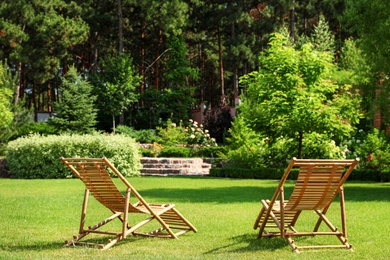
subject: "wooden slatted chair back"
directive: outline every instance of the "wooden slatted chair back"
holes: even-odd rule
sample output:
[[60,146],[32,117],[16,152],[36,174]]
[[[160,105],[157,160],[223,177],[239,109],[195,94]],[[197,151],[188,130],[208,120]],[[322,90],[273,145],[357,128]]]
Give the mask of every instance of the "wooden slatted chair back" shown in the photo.
[[[108,170],[111,167],[104,158],[90,159],[75,158],[75,159],[64,161],[67,166],[71,169],[74,174],[82,180],[86,187],[99,202],[109,209],[114,212],[123,212],[125,203],[125,197],[114,182]],[[130,203],[129,207],[129,211],[136,212],[140,211],[134,207]],[[114,174],[118,174],[118,173],[114,171]]]
[[296,159],[294,166],[299,166],[299,173],[295,187],[285,207],[285,210],[318,210],[324,208],[330,204],[338,193],[344,182],[352,169],[346,172],[346,167],[350,167],[356,160],[340,160],[336,161],[328,160],[314,160],[310,161],[303,159]]

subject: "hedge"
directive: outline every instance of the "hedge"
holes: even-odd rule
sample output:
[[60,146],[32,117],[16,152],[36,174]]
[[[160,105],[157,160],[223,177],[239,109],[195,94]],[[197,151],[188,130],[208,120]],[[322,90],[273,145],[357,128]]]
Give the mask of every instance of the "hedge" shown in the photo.
[[[222,168],[214,168],[210,169],[210,176],[215,177],[237,178],[248,179],[281,179],[285,169],[277,168],[271,168],[251,169],[228,167]],[[350,180],[371,181],[375,181],[386,182],[390,181],[390,173],[386,172],[382,172],[372,169],[354,169],[350,175],[348,179]],[[289,176],[289,179],[296,180],[298,175],[298,169],[293,169]]]
[[85,157],[96,158],[107,157],[118,169],[124,176],[139,176],[141,167],[139,148],[134,139],[120,135],[104,135],[100,134],[86,135],[51,135],[47,136],[33,135],[26,137],[19,138],[8,143],[6,150],[6,166],[11,177],[16,178],[37,179],[60,178],[66,178],[73,177],[72,174],[61,161],[59,157]]

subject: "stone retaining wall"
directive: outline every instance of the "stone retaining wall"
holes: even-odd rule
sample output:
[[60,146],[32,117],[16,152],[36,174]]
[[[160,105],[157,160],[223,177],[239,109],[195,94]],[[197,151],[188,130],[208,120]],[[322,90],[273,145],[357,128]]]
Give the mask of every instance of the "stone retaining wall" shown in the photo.
[[161,176],[180,175],[208,175],[211,164],[204,162],[202,158],[162,158],[144,157],[140,159],[143,166],[141,170],[141,175],[157,175]]

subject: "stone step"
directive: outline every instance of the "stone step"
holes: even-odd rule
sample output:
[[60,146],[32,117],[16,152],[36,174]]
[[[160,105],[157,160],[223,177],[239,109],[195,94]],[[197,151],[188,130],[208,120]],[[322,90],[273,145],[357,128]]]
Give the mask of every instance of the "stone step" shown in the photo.
[[144,157],[140,159],[143,166],[141,170],[141,175],[158,175],[162,176],[177,175],[208,175],[212,164],[204,163],[202,158],[160,158]]

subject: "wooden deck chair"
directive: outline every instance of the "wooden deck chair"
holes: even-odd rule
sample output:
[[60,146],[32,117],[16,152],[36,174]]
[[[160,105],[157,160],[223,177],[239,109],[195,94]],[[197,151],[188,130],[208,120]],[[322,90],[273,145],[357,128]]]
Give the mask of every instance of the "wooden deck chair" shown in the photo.
[[[348,243],[347,238],[345,206],[343,184],[360,159],[348,160],[319,160],[299,159],[293,158],[286,170],[271,200],[261,200],[262,207],[254,225],[255,230],[259,228],[258,238],[267,237],[279,236],[286,239],[291,247],[295,252],[299,253],[299,249],[312,248],[341,248],[352,249],[352,245]],[[318,235],[334,235],[340,240],[341,244],[335,245],[297,246],[292,238],[295,236],[315,236]],[[300,232],[296,229],[295,225],[301,212],[306,210],[314,211],[318,215],[318,219],[312,232]],[[338,193],[340,200],[341,222],[342,227],[340,231],[334,226],[326,216],[327,210]],[[293,167],[299,167],[299,174],[293,191],[288,200],[285,200],[284,186],[285,182]],[[326,232],[319,231],[319,226],[323,221],[330,230]]]
[[[73,240],[66,242],[66,246],[81,244],[92,246],[97,246],[101,249],[108,249],[119,241],[126,238],[129,234],[138,235],[173,238],[177,239],[178,236],[189,231],[197,232],[197,229],[183,216],[179,213],[174,204],[148,204],[142,197],[114,166],[104,157],[102,158],[61,158],[65,165],[69,167],[74,174],[83,181],[86,186],[79,230],[79,234],[73,237]],[[103,205],[111,211],[112,215],[95,225],[85,227],[85,223],[87,211],[87,206],[90,193]],[[109,235],[113,237],[105,244],[99,244],[79,241],[90,233]],[[138,229],[153,220],[159,221],[159,229],[146,233],[137,232]],[[100,228],[115,219],[119,219],[121,224],[117,231],[102,231]],[[129,221],[129,213],[139,213],[148,215],[145,219],[130,226]],[[117,176],[126,188],[126,192],[125,196],[121,193],[108,172],[110,171]],[[134,196],[135,204],[130,202],[131,195]]]

